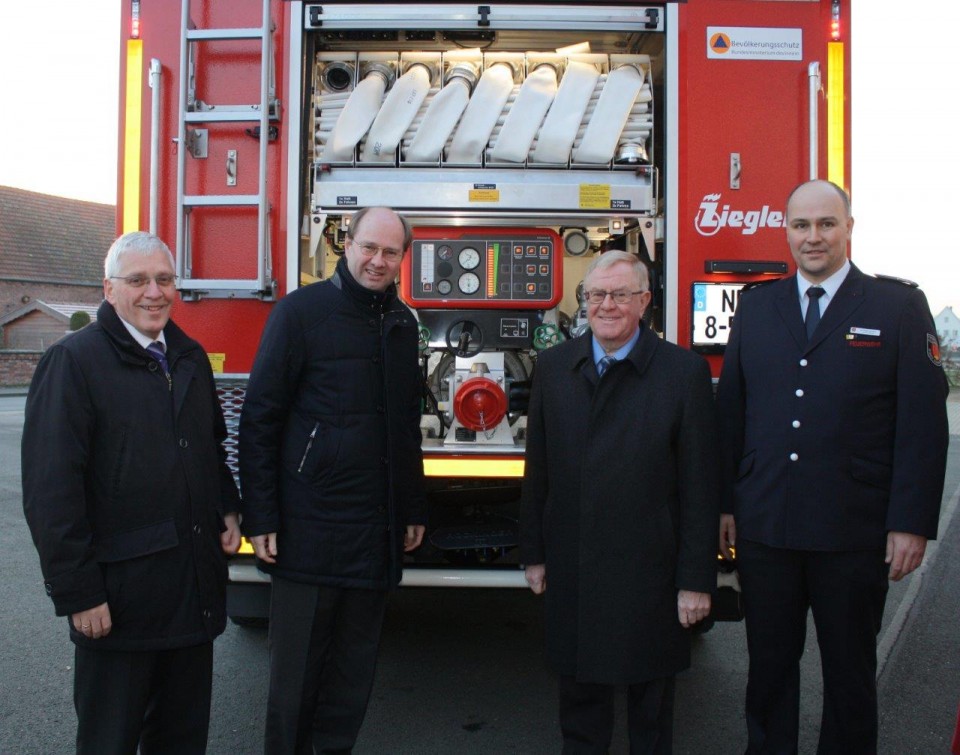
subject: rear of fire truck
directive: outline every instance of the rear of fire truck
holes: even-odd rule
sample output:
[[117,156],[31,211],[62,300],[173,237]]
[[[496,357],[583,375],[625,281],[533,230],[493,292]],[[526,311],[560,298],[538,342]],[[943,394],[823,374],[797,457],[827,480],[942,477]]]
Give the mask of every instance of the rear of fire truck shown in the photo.
[[663,60],[664,9],[500,6],[462,8],[439,20],[430,8],[370,9],[324,5],[307,7],[304,20],[312,93],[307,120],[311,235],[300,268],[325,278],[341,253],[352,210],[371,204],[399,208],[414,226],[414,238],[401,272],[401,295],[419,318],[424,379],[423,447],[431,520],[425,541],[405,570],[403,585],[526,586],[516,557],[527,400],[538,353],[585,330],[585,312],[576,295],[583,271],[595,253],[608,248],[630,249],[652,262],[656,257],[657,177],[654,161],[658,77],[654,62]]
[[[220,379],[228,422],[235,431],[244,386],[271,303],[294,287],[329,278],[344,246],[352,215],[363,206],[390,205],[410,219],[415,234],[401,269],[400,294],[419,319],[423,397],[422,436],[430,505],[427,537],[405,566],[404,586],[525,587],[516,549],[527,401],[538,353],[585,331],[582,274],[594,256],[614,248],[633,252],[650,266],[654,294],[648,325],[667,338],[707,354],[716,373],[739,290],[746,282],[787,271],[781,203],[793,184],[821,173],[845,185],[848,64],[840,32],[840,2],[692,1],[687,3],[369,4],[191,0],[133,3],[124,9],[125,23],[138,30],[125,44],[120,231],[147,226],[175,244],[180,299],[173,317],[206,347]],[[265,615],[268,584],[247,549],[232,562],[229,610],[233,616]],[[826,72],[839,99],[823,97]]]

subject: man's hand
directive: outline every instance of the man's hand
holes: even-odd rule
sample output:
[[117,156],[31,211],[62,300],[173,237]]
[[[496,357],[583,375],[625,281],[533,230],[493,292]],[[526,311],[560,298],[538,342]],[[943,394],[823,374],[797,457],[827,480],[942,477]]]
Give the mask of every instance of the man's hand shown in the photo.
[[276,563],[277,548],[276,541],[277,532],[273,532],[266,534],[253,536],[249,538],[254,549],[256,557],[266,563]]
[[220,533],[220,541],[223,552],[229,555],[235,554],[239,549],[241,541],[241,535],[237,513],[229,513],[224,516],[225,531]]
[[736,528],[734,516],[731,514],[720,514],[719,550],[726,560],[733,560],[733,555],[730,549],[735,547],[736,535]]
[[927,538],[914,534],[888,531],[885,562],[890,565],[889,574],[889,580],[898,581],[919,567],[924,557]]
[[409,552],[420,546],[425,532],[425,525],[407,525],[405,529],[404,540],[404,552]]
[[546,590],[545,568],[545,564],[538,564],[526,566],[525,571],[525,578],[532,591],[536,594],[541,594]]
[[684,628],[688,628],[707,617],[711,607],[711,595],[708,593],[680,590],[678,594],[678,618]]
[[110,632],[112,627],[111,615],[108,605],[105,601],[96,607],[72,614],[71,618],[75,629],[86,637],[96,639],[107,636]]

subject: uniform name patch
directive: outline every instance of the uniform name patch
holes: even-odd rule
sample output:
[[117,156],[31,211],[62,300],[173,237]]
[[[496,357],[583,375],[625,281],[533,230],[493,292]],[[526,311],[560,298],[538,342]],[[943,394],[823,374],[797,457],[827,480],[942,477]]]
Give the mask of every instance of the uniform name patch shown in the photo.
[[856,348],[878,348],[882,346],[883,342],[880,337],[881,331],[877,329],[872,329],[857,327],[851,327],[849,332],[844,337],[848,346]]

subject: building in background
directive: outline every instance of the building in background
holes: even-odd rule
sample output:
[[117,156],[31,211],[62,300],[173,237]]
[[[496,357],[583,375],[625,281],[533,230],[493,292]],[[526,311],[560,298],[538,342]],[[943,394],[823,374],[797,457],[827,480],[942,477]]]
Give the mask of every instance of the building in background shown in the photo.
[[941,348],[944,352],[960,350],[960,318],[953,310],[952,306],[947,306],[938,314],[934,317],[935,325],[940,342]]
[[28,384],[42,351],[69,330],[70,317],[76,311],[94,312],[102,299],[103,258],[115,236],[115,206],[42,194],[9,187],[0,187],[0,359],[0,386]]
[[953,306],[947,306],[934,317],[935,326],[940,343],[942,357],[947,375],[952,386],[960,385],[960,318],[953,310]]
[[34,299],[23,307],[10,313],[0,316],[0,348],[8,350],[43,352],[52,344],[60,339],[69,331],[76,330],[95,319],[98,305],[78,303],[48,303],[38,299]]

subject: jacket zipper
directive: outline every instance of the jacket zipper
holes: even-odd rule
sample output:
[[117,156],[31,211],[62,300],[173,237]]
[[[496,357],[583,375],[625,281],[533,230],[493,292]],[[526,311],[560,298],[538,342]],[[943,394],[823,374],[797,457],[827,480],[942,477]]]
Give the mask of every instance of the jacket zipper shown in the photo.
[[317,422],[308,437],[308,441],[304,452],[298,467],[298,473],[302,472],[305,462],[310,451],[318,429],[319,427],[319,422]]
[[[390,457],[391,445],[389,414],[386,409],[387,405],[386,399],[387,369],[386,348],[384,326],[387,312],[381,309],[379,327],[379,344],[383,376],[384,392],[384,404],[385,412],[384,416],[387,440],[387,456]],[[393,501],[393,470],[394,466],[391,462],[387,469],[387,532],[392,534],[394,529],[392,512],[394,508]]]

